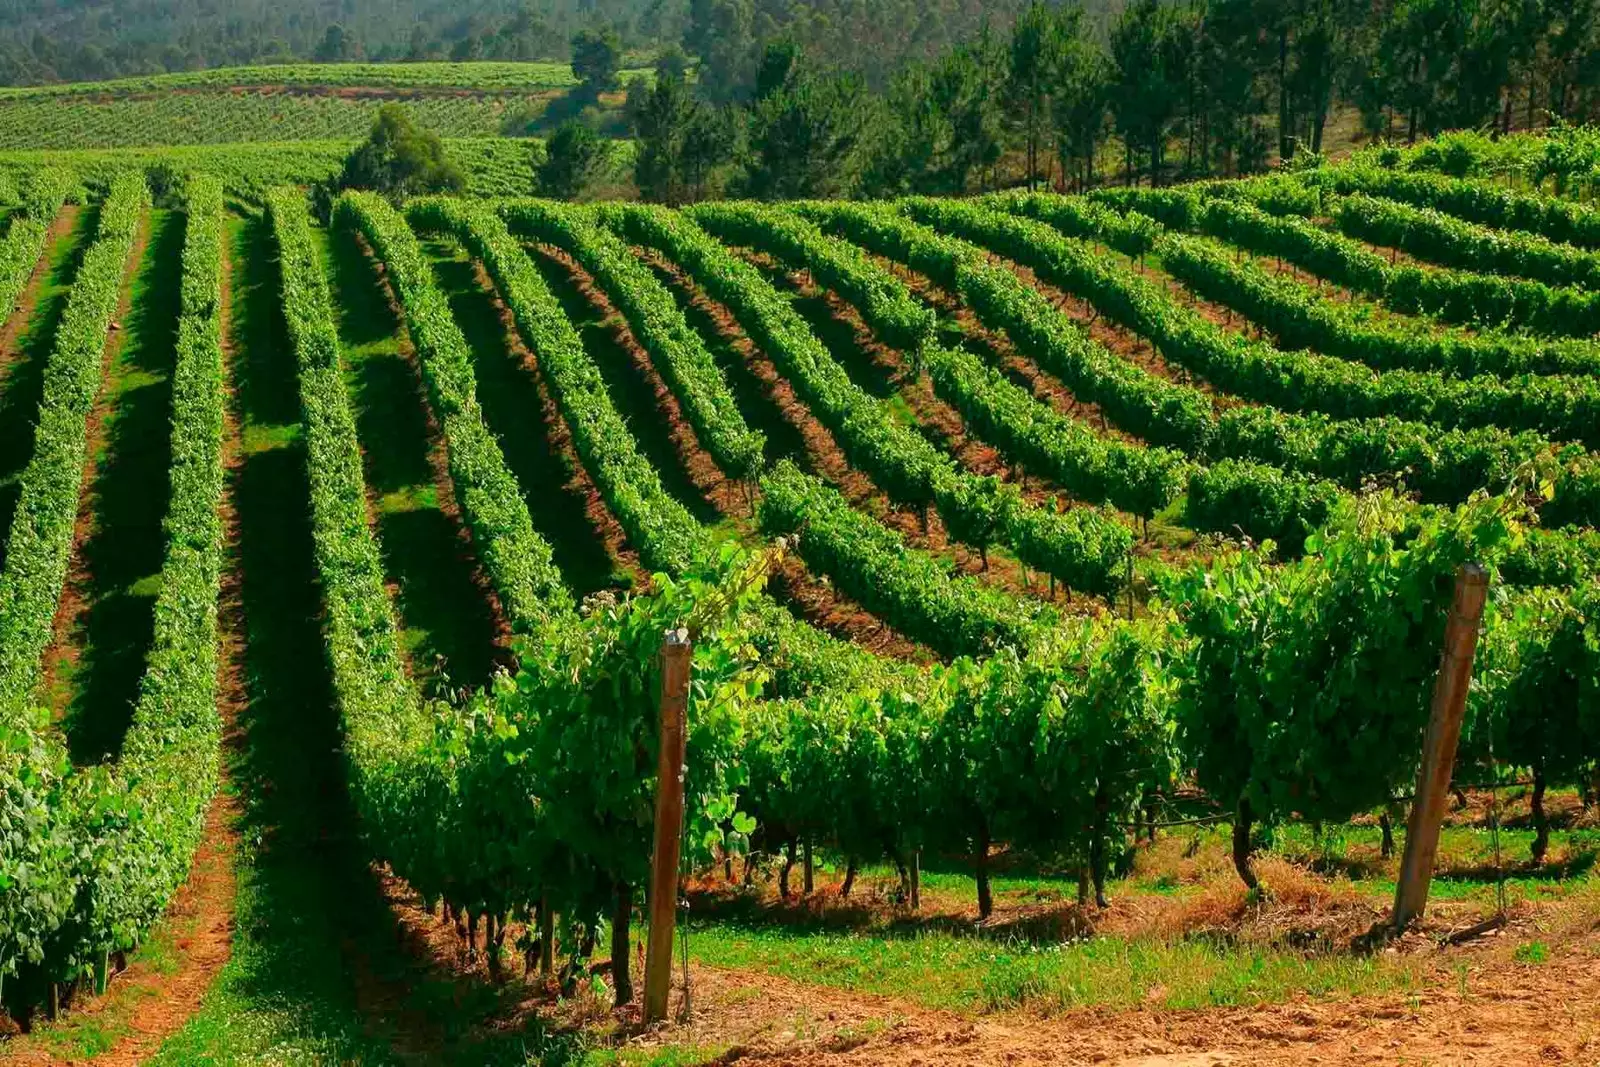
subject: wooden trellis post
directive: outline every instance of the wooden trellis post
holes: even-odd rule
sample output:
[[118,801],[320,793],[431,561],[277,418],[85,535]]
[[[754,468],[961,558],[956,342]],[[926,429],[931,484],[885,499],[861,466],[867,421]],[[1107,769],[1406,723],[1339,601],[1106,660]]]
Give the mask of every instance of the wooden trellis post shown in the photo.
[[1393,927],[1398,933],[1422,916],[1425,909],[1461,730],[1487,588],[1487,571],[1477,564],[1467,564],[1458,570],[1452,607],[1448,618],[1444,647],[1425,738],[1416,794],[1410,815],[1393,916]]

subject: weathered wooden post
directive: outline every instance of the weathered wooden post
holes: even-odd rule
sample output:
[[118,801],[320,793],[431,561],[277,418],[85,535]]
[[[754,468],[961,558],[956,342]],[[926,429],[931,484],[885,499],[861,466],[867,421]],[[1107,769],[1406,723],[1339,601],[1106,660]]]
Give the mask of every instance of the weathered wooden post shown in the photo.
[[1444,647],[1423,748],[1415,800],[1410,814],[1393,915],[1393,928],[1398,933],[1422,916],[1425,909],[1461,730],[1487,588],[1487,571],[1477,564],[1466,564],[1458,571],[1453,602],[1448,619]]
[[686,748],[686,719],[692,648],[687,629],[667,631],[662,648],[661,731],[649,904],[649,930],[645,967],[644,1022],[651,1023],[666,1019],[669,992],[672,948],[679,888],[678,879],[682,845],[681,834],[684,805],[684,767]]

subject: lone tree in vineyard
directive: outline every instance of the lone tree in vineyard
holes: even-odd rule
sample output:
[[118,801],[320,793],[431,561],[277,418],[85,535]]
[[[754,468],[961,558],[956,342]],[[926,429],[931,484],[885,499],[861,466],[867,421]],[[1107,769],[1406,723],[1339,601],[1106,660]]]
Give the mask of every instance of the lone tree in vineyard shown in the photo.
[[448,159],[443,143],[438,135],[415,125],[401,106],[393,103],[382,106],[368,138],[346,158],[338,183],[340,189],[371,189],[391,199],[434,193],[460,193],[467,184],[462,170]]

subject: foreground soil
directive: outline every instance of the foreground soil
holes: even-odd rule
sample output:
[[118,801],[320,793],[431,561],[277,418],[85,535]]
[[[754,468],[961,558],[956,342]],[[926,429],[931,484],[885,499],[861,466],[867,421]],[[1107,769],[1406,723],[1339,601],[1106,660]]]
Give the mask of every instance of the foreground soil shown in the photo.
[[1483,949],[1431,969],[1424,992],[1330,1001],[1304,999],[1269,1007],[1193,1010],[1077,1011],[1045,1018],[1018,1013],[975,1018],[924,1009],[891,999],[849,994],[750,972],[703,969],[694,975],[695,1021],[634,1039],[641,1047],[662,1043],[728,1047],[713,1063],[759,1062],[792,1065],[957,1065],[1109,1064],[1118,1067],[1194,1067],[1229,1064],[1590,1064],[1600,1062],[1600,930],[1555,949],[1545,963],[1516,963],[1508,946]]

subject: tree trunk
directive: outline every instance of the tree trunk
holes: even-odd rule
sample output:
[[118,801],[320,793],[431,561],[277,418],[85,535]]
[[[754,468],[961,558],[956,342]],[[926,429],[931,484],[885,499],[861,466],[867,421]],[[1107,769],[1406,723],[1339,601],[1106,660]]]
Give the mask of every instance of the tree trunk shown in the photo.
[[803,876],[804,894],[809,897],[814,891],[814,873],[815,869],[812,844],[809,838],[805,842],[803,848]]
[[1381,832],[1381,858],[1388,859],[1393,857],[1395,845],[1392,822],[1389,812],[1386,808],[1379,813],[1379,824]]
[[485,936],[485,949],[488,970],[491,981],[498,984],[501,980],[500,953],[499,954],[500,942],[496,936],[497,928],[496,917],[492,912],[486,915]]
[[989,878],[989,860],[990,838],[987,825],[985,822],[980,829],[977,841],[976,866],[977,891],[980,920],[986,920],[992,914],[993,902]]
[[1536,836],[1532,846],[1531,855],[1535,864],[1542,864],[1548,851],[1549,839],[1549,824],[1544,805],[1544,799],[1547,785],[1545,774],[1542,767],[1535,767],[1533,777],[1533,789],[1530,802]]
[[1252,846],[1251,841],[1251,828],[1253,817],[1251,806],[1248,798],[1241,798],[1239,804],[1233,829],[1232,842],[1232,851],[1235,868],[1247,888],[1253,891],[1259,889],[1259,881],[1251,865]]
[[554,926],[554,914],[547,897],[541,900],[539,911],[540,970],[542,976],[548,979],[553,974],[555,949]]
[[1288,52],[1288,27],[1282,27],[1279,32],[1278,78],[1279,94],[1278,119],[1279,135],[1279,155],[1281,160],[1286,160],[1291,157],[1290,144],[1290,132],[1292,123],[1289,86],[1287,76]]
[[618,884],[616,910],[613,919],[611,937],[611,959],[615,994],[614,1003],[619,1009],[632,1001],[633,995],[630,968],[631,961],[630,930],[632,907],[632,887],[624,884]]
[[790,873],[796,860],[794,839],[790,839],[786,847],[785,859],[781,869],[779,881],[780,895],[783,900],[788,900],[790,895],[789,882]]
[[1103,909],[1109,906],[1105,891],[1108,860],[1107,852],[1108,820],[1107,809],[1108,803],[1105,793],[1105,787],[1103,783],[1097,789],[1095,798],[1096,816],[1090,846],[1090,872],[1094,888],[1096,906]]
[[913,851],[911,859],[910,878],[910,900],[912,911],[920,910],[920,848]]
[[840,899],[846,899],[850,896],[857,871],[857,865],[854,857],[849,857],[847,861],[845,876],[840,891]]

